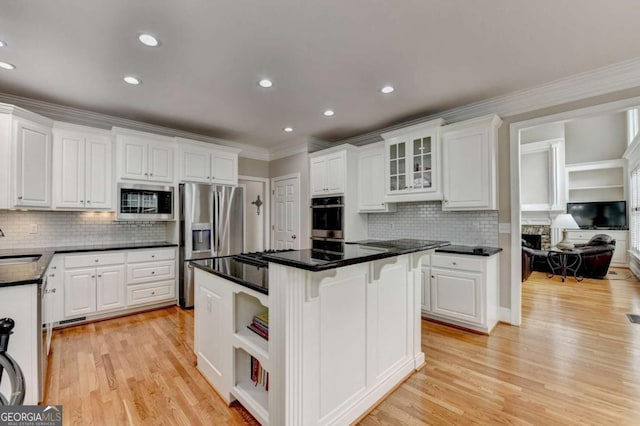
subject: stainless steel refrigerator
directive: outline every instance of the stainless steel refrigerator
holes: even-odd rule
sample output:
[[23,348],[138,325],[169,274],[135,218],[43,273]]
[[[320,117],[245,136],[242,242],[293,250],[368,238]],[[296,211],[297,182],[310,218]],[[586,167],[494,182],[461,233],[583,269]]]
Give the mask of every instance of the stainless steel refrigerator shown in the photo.
[[244,221],[243,191],[242,187],[219,186],[206,184],[186,183],[179,185],[180,257],[179,290],[179,300],[182,307],[191,308],[194,304],[194,275],[193,268],[189,266],[189,260],[236,254],[243,252],[244,242]]

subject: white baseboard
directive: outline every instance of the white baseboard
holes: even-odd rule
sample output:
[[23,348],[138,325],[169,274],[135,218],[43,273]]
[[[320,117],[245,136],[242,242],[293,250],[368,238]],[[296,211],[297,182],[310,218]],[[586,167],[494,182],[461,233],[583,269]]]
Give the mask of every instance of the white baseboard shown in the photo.
[[509,308],[499,307],[498,317],[498,321],[506,323],[511,324],[511,309]]

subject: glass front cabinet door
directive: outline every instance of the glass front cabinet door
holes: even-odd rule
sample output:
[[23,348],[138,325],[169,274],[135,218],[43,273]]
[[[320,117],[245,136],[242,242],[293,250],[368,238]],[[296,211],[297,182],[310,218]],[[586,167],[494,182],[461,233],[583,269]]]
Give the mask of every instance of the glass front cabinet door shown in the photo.
[[440,172],[439,168],[439,126],[432,124],[422,125],[383,134],[385,140],[386,176],[386,201],[406,201],[437,200],[443,199],[439,179]]

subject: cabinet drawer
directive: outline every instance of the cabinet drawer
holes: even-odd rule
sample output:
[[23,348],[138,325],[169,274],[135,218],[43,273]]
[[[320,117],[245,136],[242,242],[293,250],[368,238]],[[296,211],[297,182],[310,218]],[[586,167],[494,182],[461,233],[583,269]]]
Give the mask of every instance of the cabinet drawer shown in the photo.
[[96,252],[91,254],[73,255],[65,256],[65,260],[64,264],[65,268],[70,268],[91,267],[121,264],[125,263],[125,253],[123,252],[108,253],[100,252]]
[[153,262],[149,263],[128,265],[127,270],[127,284],[134,284],[175,278],[175,262],[171,261],[167,261],[165,262]]
[[128,306],[155,302],[175,298],[175,280],[168,281],[165,281],[153,283],[136,285],[127,287],[127,298]]
[[473,256],[455,256],[436,254],[431,257],[431,265],[437,267],[450,268],[460,270],[464,270],[482,272],[484,269],[483,264],[483,260]]
[[166,260],[170,260],[175,259],[175,249],[170,248],[168,249],[158,249],[146,250],[132,251],[128,253],[128,263],[145,262],[157,261]]

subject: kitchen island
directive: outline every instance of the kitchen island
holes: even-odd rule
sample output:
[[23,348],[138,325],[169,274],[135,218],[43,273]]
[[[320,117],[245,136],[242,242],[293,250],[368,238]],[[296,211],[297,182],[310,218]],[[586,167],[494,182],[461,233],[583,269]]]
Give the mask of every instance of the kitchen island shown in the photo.
[[[391,390],[425,363],[421,347],[420,315],[421,299],[421,260],[435,249],[449,243],[437,241],[397,240],[346,245],[344,255],[335,255],[307,250],[265,254],[269,267],[239,263],[235,259],[192,262],[196,266],[195,347],[199,369],[228,404],[237,398],[262,424],[285,425],[314,425],[349,424],[364,415]],[[256,323],[262,335],[254,332]],[[241,285],[245,278],[251,285]]]

